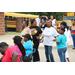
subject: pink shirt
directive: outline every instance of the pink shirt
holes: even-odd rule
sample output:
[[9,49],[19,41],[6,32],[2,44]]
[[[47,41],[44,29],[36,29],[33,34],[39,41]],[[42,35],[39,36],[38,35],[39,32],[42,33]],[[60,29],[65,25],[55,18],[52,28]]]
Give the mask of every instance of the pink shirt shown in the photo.
[[[12,62],[12,55],[14,51],[15,53],[15,50],[10,47],[8,48],[7,49],[4,54],[3,57],[2,62]],[[18,62],[20,62],[19,55],[17,61]]]
[[15,49],[18,54],[19,58],[21,58],[23,56],[20,50],[17,45],[10,47],[14,49]]

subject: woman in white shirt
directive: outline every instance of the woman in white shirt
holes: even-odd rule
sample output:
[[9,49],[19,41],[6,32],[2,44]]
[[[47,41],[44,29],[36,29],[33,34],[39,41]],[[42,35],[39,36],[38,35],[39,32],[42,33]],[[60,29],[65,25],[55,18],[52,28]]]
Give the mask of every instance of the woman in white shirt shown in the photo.
[[[54,42],[53,40],[55,36],[56,37],[58,34],[56,30],[54,30],[56,29],[52,27],[52,22],[51,21],[47,21],[47,28],[45,28],[44,32],[43,30],[43,35],[44,39],[43,42],[45,49],[45,51],[47,62],[51,62],[49,61],[54,62],[54,58],[52,52],[53,41]],[[50,56],[50,60],[49,58]]]
[[50,18],[49,22],[50,21],[52,21],[52,25],[55,29],[57,24],[56,18],[55,20],[53,15],[51,15]]
[[[69,27],[68,27],[66,22],[61,22],[60,27],[63,28],[64,26],[65,30],[65,33],[64,34],[66,35],[67,39],[66,45],[68,46],[70,42],[70,38],[71,34]],[[68,62],[70,62],[68,52],[66,50],[66,58]]]

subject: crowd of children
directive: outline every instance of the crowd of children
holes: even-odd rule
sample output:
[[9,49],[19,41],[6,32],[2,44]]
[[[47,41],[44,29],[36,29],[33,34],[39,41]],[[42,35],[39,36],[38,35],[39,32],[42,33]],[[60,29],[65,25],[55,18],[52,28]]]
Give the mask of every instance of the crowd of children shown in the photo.
[[[36,19],[38,20],[33,19],[31,22],[31,26],[29,27],[28,28],[28,23],[27,21],[23,21],[23,24],[22,25],[24,29],[22,30],[24,31],[22,31],[20,36],[14,36],[13,39],[14,46],[10,47],[8,47],[9,45],[5,42],[1,42],[0,45],[0,52],[3,56],[0,59],[0,61],[5,62],[18,62],[22,61],[23,62],[25,61],[22,57],[26,56],[27,58],[32,52],[33,54],[33,55],[32,60],[33,58],[33,62],[40,62],[39,52],[38,49],[40,41],[43,39],[44,48],[45,48],[46,61],[48,62],[52,61],[50,62],[55,62],[52,52],[53,41],[54,42],[56,42],[57,51],[61,62],[66,62],[66,58],[69,63],[70,61],[69,56],[67,50],[68,45],[70,42],[70,37],[72,32],[72,35],[74,47],[73,49],[75,49],[75,20],[73,26],[71,28],[71,32],[70,34],[70,29],[66,23],[67,22],[61,22],[60,24],[60,28],[58,31],[56,28],[57,23],[56,18],[55,20],[53,16],[50,17],[51,19],[47,21],[42,15],[38,16],[40,17],[40,19],[44,19],[42,21],[42,25],[43,26],[39,27],[39,23],[38,23],[37,23],[39,19]],[[33,51],[35,47],[36,51],[33,53]],[[38,26],[36,25],[38,24]]]

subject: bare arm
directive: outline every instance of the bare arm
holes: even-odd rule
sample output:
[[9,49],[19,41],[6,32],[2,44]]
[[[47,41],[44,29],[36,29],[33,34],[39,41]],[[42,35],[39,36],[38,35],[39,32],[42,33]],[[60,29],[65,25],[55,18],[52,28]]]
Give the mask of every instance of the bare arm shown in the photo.
[[39,34],[40,35],[35,37],[38,39],[41,39],[39,38],[43,35],[41,34],[43,33]]
[[3,55],[0,59],[1,62],[3,58]]
[[55,21],[55,25],[57,25],[58,24],[56,19]]
[[13,52],[12,57],[12,62],[17,62],[18,57],[18,53],[17,52]]
[[59,42],[56,42],[56,44],[59,44]]

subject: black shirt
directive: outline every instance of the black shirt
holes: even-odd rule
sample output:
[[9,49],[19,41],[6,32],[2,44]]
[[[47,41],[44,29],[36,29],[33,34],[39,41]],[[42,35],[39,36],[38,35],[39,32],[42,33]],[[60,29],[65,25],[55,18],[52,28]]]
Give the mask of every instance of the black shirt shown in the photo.
[[45,24],[40,27],[43,28],[44,31],[45,27],[47,27],[47,24]]
[[38,26],[34,27],[32,26],[30,27],[33,38],[33,42],[40,41],[36,39],[36,36],[40,36],[38,35],[42,33],[42,31]]

